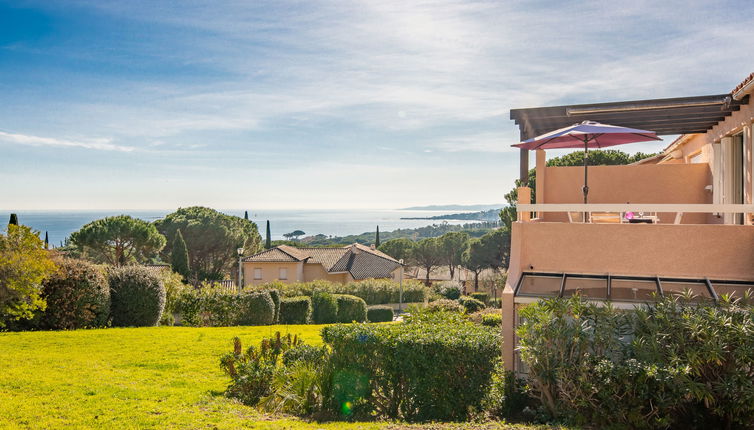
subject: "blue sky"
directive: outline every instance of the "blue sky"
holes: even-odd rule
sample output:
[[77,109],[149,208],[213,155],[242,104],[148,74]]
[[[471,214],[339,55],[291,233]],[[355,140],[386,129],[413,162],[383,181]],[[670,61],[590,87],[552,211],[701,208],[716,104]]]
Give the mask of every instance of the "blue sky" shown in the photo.
[[[197,204],[221,208],[390,208],[427,204],[500,203],[517,174],[518,153],[509,147],[519,135],[508,115],[510,108],[722,93],[729,91],[753,69],[754,9],[750,1],[625,1],[460,1],[415,2],[403,0],[349,1],[81,1],[0,2],[0,209],[166,209]],[[631,144],[626,150],[658,151],[662,144]]]

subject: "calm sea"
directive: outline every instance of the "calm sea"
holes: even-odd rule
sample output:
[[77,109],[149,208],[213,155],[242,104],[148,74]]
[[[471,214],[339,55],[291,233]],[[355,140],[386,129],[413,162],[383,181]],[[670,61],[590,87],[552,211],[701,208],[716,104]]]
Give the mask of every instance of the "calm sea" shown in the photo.
[[[401,220],[400,217],[426,217],[450,213],[458,213],[462,211],[383,210],[262,210],[249,212],[249,218],[258,224],[260,234],[264,235],[265,224],[268,219],[271,224],[271,233],[274,240],[283,239],[283,234],[298,230],[304,231],[307,235],[324,234],[330,236],[342,236],[374,231],[378,224],[381,231],[390,231],[400,228],[413,228],[442,223],[442,221],[420,220]],[[152,222],[173,211],[114,211],[17,211],[20,223],[31,227],[41,232],[41,237],[47,230],[51,244],[57,246],[72,233],[91,221],[108,216],[126,214]],[[5,224],[9,218],[10,212],[0,210],[0,223]],[[243,216],[243,210],[222,210],[226,214]],[[469,222],[449,220],[450,224],[461,224]]]

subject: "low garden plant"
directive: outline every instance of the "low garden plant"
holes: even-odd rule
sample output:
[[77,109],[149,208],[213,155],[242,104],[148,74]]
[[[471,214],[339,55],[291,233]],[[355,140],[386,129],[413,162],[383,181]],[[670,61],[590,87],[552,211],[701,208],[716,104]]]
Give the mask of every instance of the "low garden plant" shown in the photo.
[[481,301],[473,298],[469,296],[461,296],[458,300],[459,304],[464,307],[466,313],[471,314],[479,311],[485,308],[485,304]]

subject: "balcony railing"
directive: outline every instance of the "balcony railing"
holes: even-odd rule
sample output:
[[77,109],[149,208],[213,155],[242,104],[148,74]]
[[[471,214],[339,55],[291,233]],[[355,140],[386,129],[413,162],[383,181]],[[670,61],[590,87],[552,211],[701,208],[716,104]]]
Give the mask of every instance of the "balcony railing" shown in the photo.
[[567,203],[544,203],[540,204],[518,204],[516,209],[520,212],[645,212],[668,213],[674,212],[691,213],[730,213],[734,214],[747,213],[754,213],[754,205],[748,204],[680,204],[674,203],[670,204],[652,203],[654,204],[640,203],[633,204],[591,203],[587,204]]

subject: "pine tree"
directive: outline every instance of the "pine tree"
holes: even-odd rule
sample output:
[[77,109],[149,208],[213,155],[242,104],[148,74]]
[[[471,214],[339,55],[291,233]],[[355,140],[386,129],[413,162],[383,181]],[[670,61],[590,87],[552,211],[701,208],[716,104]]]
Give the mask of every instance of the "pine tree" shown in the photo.
[[45,237],[44,241],[45,245],[45,249],[49,249],[49,238],[48,233],[49,232],[45,231]]
[[270,226],[270,222],[271,221],[267,220],[266,225],[266,231],[265,248],[270,250],[271,246],[271,237]]
[[190,272],[188,251],[182,234],[180,230],[178,230],[174,240],[171,255],[171,267],[173,271],[181,275],[186,279],[188,279]]
[[377,226],[376,233],[375,247],[377,247],[377,249],[380,245],[380,237],[379,226]]
[[18,219],[17,214],[13,213],[10,214],[9,225],[18,225]]
[[249,220],[248,213],[248,211],[245,211],[244,215],[244,219],[247,220]]

